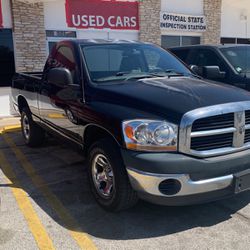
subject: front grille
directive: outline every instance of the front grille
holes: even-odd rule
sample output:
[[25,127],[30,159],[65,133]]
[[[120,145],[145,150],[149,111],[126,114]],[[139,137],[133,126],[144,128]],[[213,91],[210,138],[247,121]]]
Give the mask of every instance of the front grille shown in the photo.
[[[191,139],[191,149],[199,151],[216,149],[224,147],[232,147],[233,139],[233,133],[224,133],[226,134],[212,135],[208,136],[196,137]],[[194,121],[193,125],[192,126],[192,132],[212,131],[212,130],[229,128],[233,128],[234,126],[234,113],[227,113],[229,114],[218,115],[199,119]]]
[[244,143],[250,143],[250,130],[246,130],[245,135]]
[[191,143],[191,149],[199,151],[207,150],[211,150],[220,148],[225,147],[232,147],[233,139],[233,133],[229,133],[225,134],[215,135],[203,137],[192,138]]
[[196,120],[193,124],[192,129],[193,132],[198,131],[202,131],[214,129],[228,128],[234,126],[234,113],[228,113],[230,114],[219,115],[208,117]]
[[183,117],[180,125],[179,144],[179,150],[181,152],[199,157],[209,157],[231,153],[250,148],[250,101],[242,102],[225,104],[198,109],[187,113]]
[[246,124],[250,124],[250,110],[247,110],[245,113],[245,122]]

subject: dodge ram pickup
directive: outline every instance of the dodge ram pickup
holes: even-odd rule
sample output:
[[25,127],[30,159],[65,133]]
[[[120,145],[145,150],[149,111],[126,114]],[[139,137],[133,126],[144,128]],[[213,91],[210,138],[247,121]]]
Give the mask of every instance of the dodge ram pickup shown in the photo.
[[14,106],[21,115],[22,134],[27,145],[35,147],[41,145],[48,134],[58,135],[81,147],[88,160],[88,173],[92,192],[97,202],[104,208],[110,211],[117,211],[133,206],[139,198],[155,203],[169,205],[181,205],[203,203],[228,197],[250,189],[250,92],[230,86],[208,82],[193,74],[189,69],[170,53],[152,44],[128,41],[82,40],[63,41],[56,44],[48,58],[43,73],[16,73],[13,80],[12,91]]
[[225,83],[250,91],[250,45],[238,45],[231,44],[233,45],[194,45],[181,47],[169,48],[169,50],[182,60],[182,61],[191,66],[191,67],[195,73],[207,79]]

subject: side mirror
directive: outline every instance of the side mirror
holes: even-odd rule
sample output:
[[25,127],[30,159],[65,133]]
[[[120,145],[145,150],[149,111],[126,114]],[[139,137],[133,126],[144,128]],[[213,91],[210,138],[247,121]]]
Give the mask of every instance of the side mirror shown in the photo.
[[48,73],[47,79],[49,83],[55,84],[56,85],[63,86],[71,84],[73,84],[73,81],[72,76],[69,70],[65,68],[52,68]]
[[203,77],[209,79],[224,79],[226,74],[225,72],[221,72],[219,67],[217,66],[204,66],[203,69]]
[[203,72],[202,67],[200,67],[196,65],[191,65],[189,66],[192,71],[196,74],[200,76],[203,76]]

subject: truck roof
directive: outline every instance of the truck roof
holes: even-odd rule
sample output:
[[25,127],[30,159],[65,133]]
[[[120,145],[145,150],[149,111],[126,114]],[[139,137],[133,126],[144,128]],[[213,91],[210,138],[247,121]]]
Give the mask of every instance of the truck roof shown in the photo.
[[141,41],[128,40],[110,39],[77,39],[73,40],[65,40],[61,42],[72,42],[76,44],[148,44],[150,43],[140,42]]
[[176,49],[180,49],[197,48],[206,48],[210,47],[211,48],[216,48],[214,49],[219,48],[217,49],[224,48],[241,47],[246,46],[250,46],[250,45],[246,44],[227,44],[223,45],[221,44],[217,45],[211,44],[207,44],[203,45],[191,45],[179,47],[170,47],[169,50]]

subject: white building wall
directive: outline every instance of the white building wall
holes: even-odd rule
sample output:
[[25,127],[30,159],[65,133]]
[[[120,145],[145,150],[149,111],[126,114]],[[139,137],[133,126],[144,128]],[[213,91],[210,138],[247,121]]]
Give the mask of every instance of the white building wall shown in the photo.
[[11,88],[9,87],[1,87],[0,90],[0,117],[6,117],[12,115],[10,114],[16,115],[16,111],[15,113],[14,110],[12,106],[11,97]]
[[11,13],[10,0],[2,0],[2,7],[3,23],[3,27],[6,28],[12,28],[12,22]]
[[190,1],[178,0],[161,0],[161,10],[163,11],[167,11],[171,13],[187,14],[198,15],[203,15],[203,0],[194,0]]
[[45,26],[46,30],[73,30],[67,27],[65,9],[65,1],[61,0],[57,0],[59,1],[56,1],[44,3],[45,21]]
[[250,1],[248,0],[223,0],[222,3],[222,11],[221,32],[221,36],[224,37],[250,38]]

